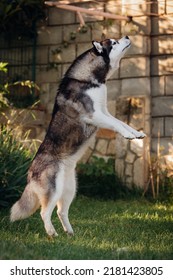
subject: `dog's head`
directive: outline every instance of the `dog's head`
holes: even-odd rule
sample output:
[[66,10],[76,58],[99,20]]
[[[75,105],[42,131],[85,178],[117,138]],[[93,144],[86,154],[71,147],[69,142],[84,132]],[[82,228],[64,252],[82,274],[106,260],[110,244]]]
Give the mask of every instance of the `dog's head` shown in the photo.
[[112,75],[115,70],[119,68],[119,64],[120,60],[124,55],[129,47],[131,43],[129,38],[126,36],[118,40],[112,39],[107,39],[100,42],[97,41],[93,41],[93,48],[88,50],[75,59],[75,60],[66,73],[66,77],[69,77],[77,80],[95,83],[104,83],[106,79],[107,79]]
[[126,52],[126,50],[130,47],[131,43],[129,37],[127,36],[124,37],[118,40],[112,39],[107,39],[100,42],[94,41],[92,42],[95,50],[97,54],[103,56],[104,59],[109,61],[110,68],[115,70],[120,67],[119,66],[120,59],[123,57]]

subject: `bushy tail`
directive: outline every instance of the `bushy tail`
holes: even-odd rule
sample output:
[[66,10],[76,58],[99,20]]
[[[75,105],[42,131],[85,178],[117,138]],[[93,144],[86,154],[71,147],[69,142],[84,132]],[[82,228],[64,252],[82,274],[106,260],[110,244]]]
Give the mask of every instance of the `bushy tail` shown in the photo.
[[25,189],[20,199],[13,205],[11,209],[11,213],[10,220],[13,222],[17,220],[24,219],[28,217],[34,213],[39,207],[39,201],[37,196],[28,185]]

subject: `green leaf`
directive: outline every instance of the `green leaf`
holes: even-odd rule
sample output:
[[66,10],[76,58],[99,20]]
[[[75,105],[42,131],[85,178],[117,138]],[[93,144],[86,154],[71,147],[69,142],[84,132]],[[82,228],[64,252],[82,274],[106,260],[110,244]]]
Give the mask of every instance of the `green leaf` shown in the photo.
[[7,67],[8,63],[6,62],[0,62],[0,71],[2,71],[6,73],[7,73]]

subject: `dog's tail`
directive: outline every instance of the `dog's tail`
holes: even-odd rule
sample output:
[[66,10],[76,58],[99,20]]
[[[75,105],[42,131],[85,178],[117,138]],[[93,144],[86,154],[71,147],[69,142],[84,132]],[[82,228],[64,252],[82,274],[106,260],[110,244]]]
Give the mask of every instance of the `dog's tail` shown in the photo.
[[38,197],[33,191],[31,187],[32,186],[27,185],[20,199],[12,206],[11,211],[10,220],[13,222],[17,220],[24,219],[28,217],[34,213],[39,207],[40,206],[39,202]]

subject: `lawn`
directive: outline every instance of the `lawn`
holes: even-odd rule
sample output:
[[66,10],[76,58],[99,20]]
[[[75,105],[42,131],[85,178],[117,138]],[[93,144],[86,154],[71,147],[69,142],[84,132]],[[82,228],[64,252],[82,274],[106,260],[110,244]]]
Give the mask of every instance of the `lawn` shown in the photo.
[[17,222],[13,224],[9,222],[9,211],[5,210],[0,212],[0,259],[132,259],[173,259],[173,206],[167,206],[163,204],[155,204],[142,199],[136,200],[101,201],[84,197],[77,197],[73,203],[70,210],[70,219],[76,234],[72,237],[66,235],[63,231],[59,221],[56,216],[56,212],[54,212],[52,219],[56,229],[58,229],[59,236],[53,239],[49,239],[46,235],[39,213],[34,214],[33,216],[25,220]]

